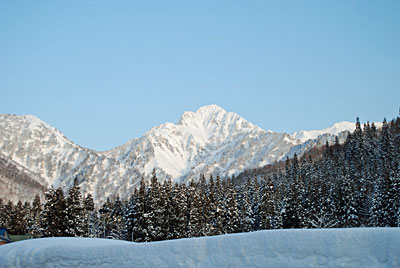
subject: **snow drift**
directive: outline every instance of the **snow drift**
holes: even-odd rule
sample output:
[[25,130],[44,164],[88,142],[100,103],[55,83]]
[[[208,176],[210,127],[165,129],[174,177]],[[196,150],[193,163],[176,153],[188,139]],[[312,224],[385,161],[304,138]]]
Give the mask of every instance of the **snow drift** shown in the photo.
[[196,238],[138,244],[129,242],[101,239],[79,238],[48,238],[28,240],[5,245],[0,247],[0,261],[1,267],[400,267],[400,228],[358,228],[356,229],[330,229],[274,230],[209,237]]

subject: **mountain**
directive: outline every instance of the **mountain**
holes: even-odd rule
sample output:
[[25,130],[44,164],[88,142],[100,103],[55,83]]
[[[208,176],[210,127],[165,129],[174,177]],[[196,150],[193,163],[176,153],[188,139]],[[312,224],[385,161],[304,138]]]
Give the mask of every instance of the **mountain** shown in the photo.
[[98,201],[103,202],[108,195],[115,193],[123,194],[127,191],[121,187],[130,188],[132,178],[136,181],[140,174],[134,167],[126,167],[119,164],[114,158],[110,158],[105,154],[79,146],[69,140],[59,131],[34,116],[28,115],[19,116],[17,115],[2,114],[0,117],[0,152],[20,165],[43,178],[45,184],[57,187],[61,187],[65,190],[70,188],[75,177],[77,176],[83,193],[92,193]]
[[107,155],[114,157],[121,163],[130,166],[135,166],[146,174],[150,174],[155,166],[158,174],[180,181],[197,177],[201,174],[211,174],[232,175],[249,166],[260,165],[273,162],[290,150],[298,141],[287,134],[268,132],[250,123],[235,113],[227,112],[214,104],[200,108],[195,112],[185,112],[180,119],[177,124],[168,123],[152,128],[140,138],[131,141],[126,144],[108,152]]
[[[215,105],[203,106],[195,112],[185,112],[176,124],[169,122],[152,128],[141,137],[130,140],[125,144],[104,152],[99,152],[76,145],[56,129],[31,115],[14,115],[4,114],[0,115],[0,153],[44,179],[46,184],[68,190],[76,176],[83,193],[91,192],[96,202],[103,202],[109,195],[118,194],[122,198],[127,198],[137,185],[142,177],[148,179],[154,168],[160,180],[170,178],[174,181],[181,182],[198,178],[201,173],[207,176],[219,174],[223,177],[234,175],[246,169],[260,167],[283,159],[295,153],[300,155],[309,148],[318,144],[324,144],[327,139],[331,139],[342,130],[348,130],[348,125],[341,122],[339,126],[318,132],[298,132],[292,135],[264,130],[250,123],[240,116]],[[313,138],[320,133],[315,139],[304,141],[309,137]]]

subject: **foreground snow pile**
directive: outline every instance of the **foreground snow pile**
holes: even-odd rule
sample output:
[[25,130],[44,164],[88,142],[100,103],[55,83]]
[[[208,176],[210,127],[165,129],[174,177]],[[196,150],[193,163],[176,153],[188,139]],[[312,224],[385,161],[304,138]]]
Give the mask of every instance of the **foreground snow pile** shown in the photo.
[[0,246],[0,261],[1,267],[400,267],[400,228],[360,228],[358,229],[284,230],[262,231],[250,233],[229,235],[138,244],[129,242],[100,239],[78,238],[49,238],[28,240]]

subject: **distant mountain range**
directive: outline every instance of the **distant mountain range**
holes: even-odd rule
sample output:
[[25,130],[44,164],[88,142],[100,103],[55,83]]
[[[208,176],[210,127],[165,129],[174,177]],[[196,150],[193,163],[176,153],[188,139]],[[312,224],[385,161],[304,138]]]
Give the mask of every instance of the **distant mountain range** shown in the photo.
[[38,189],[47,186],[62,187],[65,191],[72,185],[73,179],[77,176],[83,193],[92,193],[96,201],[102,203],[109,195],[118,194],[122,199],[130,196],[142,177],[148,180],[154,168],[160,180],[171,178],[175,182],[182,182],[192,179],[198,179],[201,173],[206,176],[219,174],[223,177],[235,175],[246,169],[261,167],[297,154],[300,155],[315,146],[322,145],[328,140],[332,143],[336,135],[343,142],[349,130],[354,131],[355,123],[345,122],[338,123],[329,128],[318,131],[301,131],[291,134],[266,131],[254,125],[235,113],[228,112],[216,105],[203,106],[195,112],[185,112],[177,123],[166,123],[151,129],[141,137],[130,140],[125,144],[108,151],[100,152],[82,147],[67,139],[61,132],[32,115],[20,115],[0,114],[0,152],[2,157],[21,167],[29,173],[35,175],[33,180],[41,185]]

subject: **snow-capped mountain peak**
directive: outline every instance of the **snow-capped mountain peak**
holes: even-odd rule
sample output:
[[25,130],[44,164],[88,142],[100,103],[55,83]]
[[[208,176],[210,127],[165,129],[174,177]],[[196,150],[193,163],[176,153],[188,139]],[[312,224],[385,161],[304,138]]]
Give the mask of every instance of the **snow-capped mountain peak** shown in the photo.
[[184,124],[195,120],[197,121],[206,122],[211,120],[215,120],[217,117],[221,118],[227,114],[227,112],[222,108],[217,105],[208,105],[200,108],[195,112],[189,111],[184,112],[181,118],[178,123],[179,124]]
[[[209,105],[200,108],[194,112],[190,111],[184,112],[177,124],[170,123],[166,123],[151,129],[142,137],[135,141],[131,141],[124,146],[118,148],[118,152],[111,152],[115,155],[120,155],[119,160],[122,163],[139,166],[143,167],[144,174],[149,175],[155,167],[158,172],[179,180],[193,176],[199,176],[195,173],[203,173],[208,174],[214,169],[209,166],[218,166],[221,162],[221,157],[223,157],[222,162],[227,161],[231,150],[235,150],[252,139],[266,134],[266,132],[258,127],[250,123],[235,113],[226,111],[217,105]],[[233,159],[229,159],[229,164],[233,163]]]
[[255,127],[255,126],[246,121],[246,120],[237,114],[232,112],[227,112],[222,108],[216,105],[208,105],[200,108],[195,112],[189,111],[184,112],[181,118],[177,124],[180,125],[201,125],[207,128],[211,128],[217,125],[223,124],[228,125],[235,121],[241,121],[241,123],[245,123],[247,127]]
[[176,125],[183,126],[193,135],[199,135],[210,142],[214,142],[217,140],[225,140],[234,137],[239,133],[248,133],[253,131],[266,132],[262,129],[250,123],[236,113],[226,111],[222,108],[216,105],[209,105],[199,108],[196,112],[186,111]]

